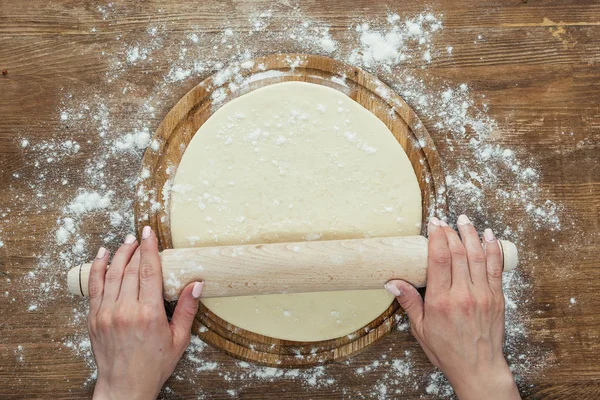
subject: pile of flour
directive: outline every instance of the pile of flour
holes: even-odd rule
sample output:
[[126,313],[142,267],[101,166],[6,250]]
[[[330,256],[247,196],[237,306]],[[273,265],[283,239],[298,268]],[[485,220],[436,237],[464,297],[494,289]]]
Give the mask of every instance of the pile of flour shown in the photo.
[[[329,56],[371,71],[402,95],[429,129],[444,162],[450,210],[449,221],[455,221],[457,215],[466,212],[479,228],[490,227],[499,235],[518,244],[523,266],[535,257],[530,237],[542,232],[561,230],[561,206],[545,198],[540,182],[543,177],[533,158],[520,149],[512,149],[502,144],[503,126],[489,116],[485,97],[472,95],[468,82],[441,81],[428,76],[427,69],[439,58],[448,59],[454,55],[452,43],[439,43],[438,36],[444,29],[442,16],[432,11],[408,15],[392,12],[380,20],[356,20],[350,27],[332,29],[325,21],[307,19],[298,7],[275,6],[252,13],[243,27],[209,31],[191,25],[186,31],[171,31],[166,24],[149,22],[145,33],[103,33],[101,26],[111,25],[127,11],[112,3],[97,8],[99,24],[91,30],[112,38],[122,51],[98,53],[99,62],[109,65],[108,73],[98,84],[87,87],[66,87],[64,97],[55,114],[59,126],[53,141],[38,141],[33,132],[18,138],[18,146],[32,161],[39,179],[31,184],[30,209],[61,208],[54,230],[41,245],[39,263],[17,286],[32,300],[23,306],[25,312],[42,312],[53,305],[56,299],[66,296],[65,278],[67,269],[91,258],[101,244],[114,251],[127,233],[133,232],[133,203],[136,197],[153,199],[155,211],[165,207],[170,188],[161,193],[135,192],[136,183],[149,172],[137,170],[145,149],[157,150],[160,144],[150,139],[160,120],[184,93],[209,75],[217,73],[217,82],[232,89],[244,83],[239,71],[253,66],[251,59],[269,52],[302,52]],[[366,382],[364,392],[348,393],[348,397],[388,398],[410,389],[444,397],[453,393],[445,380],[434,368],[415,368],[412,354],[392,345],[375,360],[358,357],[346,361],[345,371]],[[336,388],[337,379],[326,365],[305,370],[267,368],[240,362],[226,373],[219,372],[215,354],[200,339],[194,338],[174,379],[195,382],[207,374],[219,375],[232,398],[255,381],[294,381],[308,391],[324,387]],[[530,285],[520,272],[512,272],[505,277],[507,308],[507,332],[506,349],[511,367],[520,381],[545,366],[545,355],[529,342],[521,317]],[[94,378],[94,365],[85,323],[87,301],[73,299],[73,326],[79,333],[64,339],[64,346],[90,365],[90,379]],[[81,156],[78,184],[72,183],[73,172],[63,169],[63,161]],[[7,240],[10,233],[0,224],[0,247],[17,246]],[[139,82],[140,70],[151,70],[155,83]],[[367,386],[368,375],[386,370],[374,386]],[[400,320],[397,328],[408,336],[408,321]],[[499,207],[490,211],[485,204],[492,196]],[[0,209],[3,218],[11,219],[11,209]],[[128,113],[121,110],[124,101],[128,101]],[[289,60],[291,70],[298,65],[296,60]],[[3,295],[12,299],[11,286]],[[23,361],[22,348],[15,353]],[[452,157],[460,149],[461,158]],[[512,211],[504,216],[501,209]],[[219,95],[213,100],[219,105]]]

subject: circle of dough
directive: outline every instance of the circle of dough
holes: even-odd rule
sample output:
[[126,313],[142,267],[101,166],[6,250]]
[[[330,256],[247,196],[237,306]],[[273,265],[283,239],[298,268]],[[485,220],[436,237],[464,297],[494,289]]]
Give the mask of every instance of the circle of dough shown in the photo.
[[[321,85],[299,82],[284,82],[263,87],[233,100],[218,110],[200,127],[184,153],[172,183],[170,221],[174,248],[202,246],[341,239],[419,234],[422,211],[419,185],[408,157],[387,126],[369,111],[341,92]],[[383,289],[377,290],[290,294],[203,299],[204,305],[221,318],[241,328],[271,337],[297,341],[321,341],[348,335],[371,322],[389,307],[394,298]]]

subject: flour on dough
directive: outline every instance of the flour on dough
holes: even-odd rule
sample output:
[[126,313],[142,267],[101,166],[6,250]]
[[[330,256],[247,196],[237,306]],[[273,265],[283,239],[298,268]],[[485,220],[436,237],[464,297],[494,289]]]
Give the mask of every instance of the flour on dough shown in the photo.
[[[373,114],[341,92],[320,85],[298,82],[285,82],[264,87],[227,103],[204,123],[190,142],[178,168],[172,185],[170,219],[174,248],[184,247],[377,237],[419,234],[422,211],[420,189],[409,159],[389,129]],[[221,318],[244,329],[276,338],[301,341],[318,341],[348,335],[378,317],[394,300],[384,289],[378,290],[255,296],[207,299],[202,302]]]

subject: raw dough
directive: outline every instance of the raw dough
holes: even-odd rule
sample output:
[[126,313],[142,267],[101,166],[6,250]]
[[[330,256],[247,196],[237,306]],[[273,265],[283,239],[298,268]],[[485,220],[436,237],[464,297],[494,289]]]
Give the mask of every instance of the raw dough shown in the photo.
[[[171,187],[171,230],[174,247],[181,247],[373,237],[419,234],[422,210],[420,189],[409,159],[391,132],[377,117],[341,92],[320,85],[297,82],[286,82],[267,86],[238,98],[225,105],[206,121],[193,138],[184,154]],[[244,329],[276,338],[301,341],[326,340],[350,334],[378,317],[394,300],[384,289],[378,290],[293,294],[206,299],[202,302],[218,316]]]

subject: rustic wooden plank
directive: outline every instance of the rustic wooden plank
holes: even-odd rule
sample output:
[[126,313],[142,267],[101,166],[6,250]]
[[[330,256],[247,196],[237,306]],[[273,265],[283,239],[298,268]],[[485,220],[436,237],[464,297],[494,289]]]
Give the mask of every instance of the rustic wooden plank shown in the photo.
[[[102,21],[107,24],[119,26],[124,28],[137,25],[144,26],[149,22],[164,23],[174,22],[184,27],[186,21],[201,21],[206,26],[222,27],[224,21],[218,17],[219,13],[228,14],[227,25],[232,26],[257,10],[273,8],[293,10],[291,4],[284,1],[275,6],[269,1],[244,1],[236,3],[180,4],[175,7],[166,7],[159,2],[148,2],[142,7],[134,2],[114,2],[112,6],[91,2],[81,5],[76,3],[69,6],[64,0],[61,5],[36,0],[29,2],[30,8],[24,9],[11,3],[3,4],[1,9],[0,33],[7,32],[18,35],[45,34],[54,32],[62,35],[76,33],[92,21]],[[600,5],[584,0],[566,4],[562,2],[526,3],[517,0],[500,6],[495,1],[477,1],[454,2],[450,3],[438,1],[429,6],[432,11],[440,10],[445,15],[445,25],[449,28],[470,28],[511,27],[544,28],[556,26],[590,26],[599,25],[597,16],[600,11]],[[357,14],[372,17],[385,17],[389,11],[401,11],[406,14],[423,12],[424,8],[422,4],[414,3],[403,4],[399,7],[392,4],[375,4],[367,0],[362,0],[352,3]],[[304,3],[315,18],[340,21],[340,26],[345,26],[353,17],[348,14],[346,4],[338,1],[323,3],[312,0]],[[135,12],[135,17],[124,17],[119,14]]]
[[[597,264],[600,203],[600,69],[600,5],[592,0],[528,2],[514,0],[507,2],[466,0],[452,2],[438,1],[428,4],[432,12],[444,14],[444,30],[437,35],[433,50],[439,52],[427,69],[410,68],[411,74],[428,79],[428,85],[468,83],[474,96],[485,95],[490,115],[503,125],[497,141],[515,149],[522,158],[531,155],[542,174],[540,185],[545,197],[563,205],[564,225],[562,231],[537,233],[531,243],[537,248],[537,259],[528,260],[524,272],[531,281],[531,302],[521,305],[532,346],[548,353],[547,364],[540,374],[527,375],[520,386],[527,399],[592,398],[600,397],[599,333],[600,271]],[[58,113],[67,87],[85,87],[101,95],[107,95],[100,80],[112,67],[102,52],[124,55],[123,40],[133,40],[152,23],[177,34],[197,29],[213,37],[226,26],[236,31],[248,31],[248,18],[257,9],[275,8],[293,13],[292,2],[249,1],[221,2],[148,1],[141,3],[131,0],[116,1],[112,10],[104,1],[45,0],[0,1],[0,69],[9,69],[8,77],[0,77],[0,211],[11,210],[0,222],[5,246],[0,249],[0,398],[89,398],[92,387],[84,385],[90,373],[84,362],[63,345],[64,338],[80,330],[86,322],[71,323],[75,299],[64,297],[53,302],[51,307],[35,312],[23,311],[39,295],[31,288],[23,292],[21,281],[38,262],[41,241],[51,239],[62,202],[58,199],[39,200],[48,207],[41,211],[31,201],[37,194],[27,183],[44,178],[47,186],[59,176],[68,178],[74,185],[64,191],[65,199],[74,193],[73,188],[85,181],[82,173],[89,150],[99,142],[94,127],[72,126],[93,142],[68,162],[68,171],[33,167],[34,156],[19,147],[20,138],[27,137],[32,143],[53,138],[60,127]],[[374,26],[382,24],[389,10],[397,10],[406,15],[423,12],[425,6],[417,2],[398,4],[366,0],[354,2],[351,10],[342,0],[324,2],[310,0],[299,6],[308,18],[327,23],[342,47],[349,45],[347,27],[356,23],[356,16],[372,18]],[[385,371],[379,370],[368,376],[369,387],[357,381],[344,363],[328,366],[328,373],[337,379],[336,386],[310,390],[292,381],[255,382],[239,391],[242,398],[342,398],[360,394],[367,396]],[[220,364],[219,370],[203,372],[194,381],[171,379],[168,384],[176,394],[165,394],[164,398],[196,398],[195,391],[202,388],[208,398],[227,399],[221,374],[235,370],[236,361],[212,348],[204,352]],[[390,347],[414,353],[415,371],[425,371],[428,363],[408,332],[396,332],[354,358],[356,363],[368,363]],[[139,66],[129,70],[140,97],[169,66],[167,51],[156,60],[158,67]],[[114,117],[116,130],[140,100],[132,95],[106,99],[120,113]],[[197,83],[189,81],[180,84],[150,122],[154,127],[179,97]],[[490,218],[496,213],[520,219],[524,210],[490,199]],[[420,398],[424,389],[422,383],[418,388],[406,387],[403,397]],[[281,31],[287,16],[274,16],[269,29]],[[440,145],[440,156],[448,161],[459,156]],[[420,116],[434,136],[433,121]],[[443,54],[448,43],[455,47],[451,57]],[[85,228],[95,234],[102,232],[102,225]],[[263,55],[275,50],[298,51],[298,48],[267,49]],[[501,181],[499,187],[510,188],[513,182]],[[177,371],[188,371],[191,365],[181,365]],[[23,345],[22,355],[16,352],[17,345]],[[442,135],[433,138],[442,143]]]

